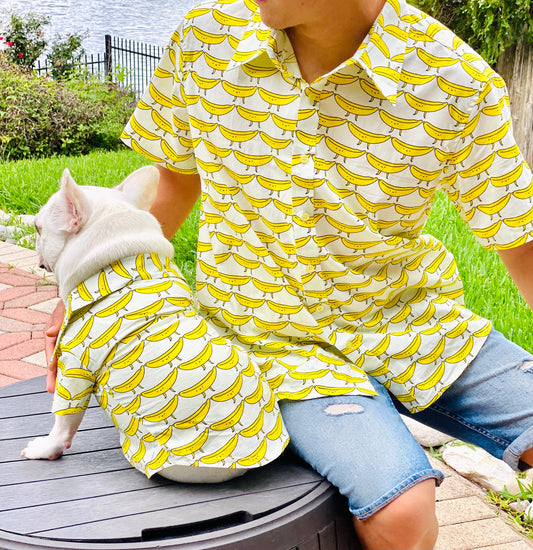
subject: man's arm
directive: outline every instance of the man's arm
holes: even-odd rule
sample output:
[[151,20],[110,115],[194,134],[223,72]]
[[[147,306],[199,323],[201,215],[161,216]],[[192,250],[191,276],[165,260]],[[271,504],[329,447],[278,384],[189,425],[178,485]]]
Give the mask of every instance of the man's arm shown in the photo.
[[[174,235],[190,213],[201,193],[200,177],[196,175],[186,175],[175,172],[161,166],[157,166],[160,173],[160,179],[155,200],[150,211],[160,222],[165,237],[170,240]],[[45,327],[45,352],[47,364],[47,389],[48,393],[54,393],[57,370],[57,359],[53,354],[64,316],[65,309],[64,304],[60,301],[51,315]]]
[[533,309],[533,241],[526,244],[515,248],[504,250],[499,250],[498,252],[509,273],[516,285],[518,289],[528,304],[531,309]]
[[166,238],[171,239],[185,220],[193,208],[201,193],[201,185],[199,175],[187,175],[175,172],[167,168],[158,165],[160,176],[156,198],[150,210],[153,215],[159,220]]

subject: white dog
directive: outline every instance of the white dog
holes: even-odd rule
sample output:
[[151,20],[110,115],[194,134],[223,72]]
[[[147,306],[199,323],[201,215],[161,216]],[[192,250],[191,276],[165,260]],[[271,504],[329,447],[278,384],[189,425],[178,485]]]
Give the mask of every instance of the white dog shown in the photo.
[[124,454],[130,463],[149,477],[156,473],[177,481],[192,482],[217,482],[232,478],[278,457],[288,440],[274,396],[265,380],[243,351],[229,342],[215,326],[194,311],[192,294],[172,261],[173,247],[164,237],[158,222],[148,211],[156,194],[160,172],[154,167],[145,167],[135,172],[116,188],[77,186],[66,169],[59,189],[36,216],[37,248],[42,265],[56,274],[61,299],[66,303],[66,315],[56,349],[59,365],[53,408],[55,423],[49,435],[32,440],[21,453],[27,458],[57,459],[69,447],[81,422],[91,394],[110,415],[119,430]]

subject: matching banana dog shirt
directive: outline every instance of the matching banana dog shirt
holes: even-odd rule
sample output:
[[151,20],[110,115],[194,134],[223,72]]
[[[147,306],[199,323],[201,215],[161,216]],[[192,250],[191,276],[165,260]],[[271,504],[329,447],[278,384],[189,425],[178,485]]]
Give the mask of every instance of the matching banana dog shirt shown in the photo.
[[288,437],[272,390],[259,369],[244,350],[232,344],[214,324],[208,322],[196,312],[191,291],[175,265],[168,259],[152,254],[128,258],[114,263],[82,283],[70,294],[57,350],[59,367],[53,409],[55,414],[74,414],[87,408],[91,394],[108,413],[119,430],[123,452],[133,466],[150,477],[162,469],[173,465],[234,468],[251,468],[264,465],[279,456],[288,442]]

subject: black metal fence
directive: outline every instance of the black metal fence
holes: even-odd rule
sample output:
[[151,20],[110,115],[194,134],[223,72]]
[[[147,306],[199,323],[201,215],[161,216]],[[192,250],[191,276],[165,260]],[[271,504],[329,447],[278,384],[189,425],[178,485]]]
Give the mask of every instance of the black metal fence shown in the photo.
[[[145,90],[163,52],[164,48],[158,46],[112,36],[105,35],[105,54],[84,55],[76,68],[89,75],[108,80],[133,91],[138,96]],[[41,74],[50,74],[53,68],[49,62],[39,60],[34,69]]]
[[[91,54],[89,55],[84,55],[79,63],[75,64],[75,68],[86,73],[87,74],[93,76],[104,77],[106,76],[105,67],[105,59],[104,54]],[[54,68],[48,59],[38,58],[33,70],[40,74],[51,74]]]

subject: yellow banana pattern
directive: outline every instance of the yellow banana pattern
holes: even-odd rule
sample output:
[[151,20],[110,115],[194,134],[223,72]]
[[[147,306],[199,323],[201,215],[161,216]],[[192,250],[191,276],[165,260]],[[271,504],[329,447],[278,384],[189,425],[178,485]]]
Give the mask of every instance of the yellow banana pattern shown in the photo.
[[220,330],[195,311],[191,292],[177,268],[167,259],[151,254],[124,259],[87,280],[70,294],[68,311],[62,331],[59,348],[59,373],[53,408],[57,414],[70,414],[86,409],[92,392],[120,431],[122,450],[132,465],[148,476],[173,465],[216,467],[252,468],[266,464],[280,455],[288,440],[274,394],[258,367],[244,349],[222,336]]
[[[414,412],[430,404],[456,379],[482,346],[489,323],[463,306],[461,282],[452,256],[437,239],[422,233],[437,188],[447,192],[483,246],[490,249],[507,248],[525,242],[533,231],[532,176],[512,137],[508,99],[500,78],[480,57],[450,31],[403,0],[388,0],[358,52],[329,74],[309,84],[302,79],[287,35],[262,24],[254,2],[239,0],[205,3],[180,25],[122,138],[127,145],[181,173],[200,173],[203,189],[198,248],[197,287],[199,307],[229,342],[246,349],[278,398],[302,399],[344,393],[373,393],[366,373],[373,373]],[[203,346],[187,361],[201,390],[211,368],[196,368]],[[251,430],[235,423],[235,433],[266,433],[257,413]],[[234,357],[228,356],[226,372],[233,372]],[[249,457],[262,455],[259,442]],[[232,397],[239,404],[241,389]]]

